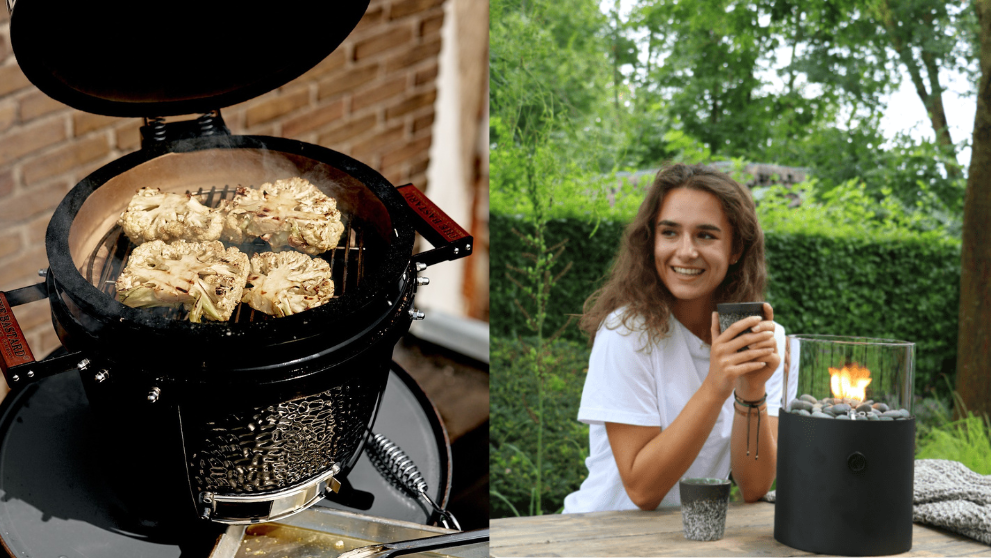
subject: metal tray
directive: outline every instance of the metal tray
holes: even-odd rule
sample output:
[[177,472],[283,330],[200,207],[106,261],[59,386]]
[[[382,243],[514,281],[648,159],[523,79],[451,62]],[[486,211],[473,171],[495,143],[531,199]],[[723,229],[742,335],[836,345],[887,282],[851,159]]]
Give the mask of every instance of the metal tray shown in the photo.
[[[416,539],[454,532],[447,529],[323,508],[312,508],[281,521],[248,526],[231,526],[220,538],[209,558],[237,558],[260,557],[296,558],[334,558],[347,551],[372,544]],[[446,556],[461,558],[482,558],[488,556],[488,543],[477,543],[446,549],[408,555],[429,557]]]

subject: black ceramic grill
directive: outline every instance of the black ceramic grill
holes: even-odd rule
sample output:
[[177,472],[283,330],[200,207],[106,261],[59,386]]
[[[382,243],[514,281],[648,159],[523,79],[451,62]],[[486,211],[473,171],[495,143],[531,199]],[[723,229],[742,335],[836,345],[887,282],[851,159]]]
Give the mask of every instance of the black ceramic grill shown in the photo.
[[328,470],[355,455],[361,444],[365,431],[361,426],[367,419],[367,410],[376,408],[379,389],[379,378],[362,377],[335,388],[301,398],[196,422],[196,427],[186,435],[189,464],[192,480],[198,490],[214,493],[246,494],[284,489]]
[[[11,13],[11,41],[23,72],[45,93],[78,109],[105,115],[145,117],[141,149],[111,162],[80,181],[60,203],[49,224],[45,240],[49,264],[44,283],[0,294],[0,368],[15,391],[65,370],[79,371],[90,405],[102,418],[106,449],[121,466],[119,476],[133,483],[137,510],[176,509],[176,514],[227,523],[268,521],[300,511],[337,487],[356,462],[386,384],[393,347],[415,319],[424,317],[413,305],[416,288],[428,281],[417,274],[433,264],[470,255],[473,238],[411,184],[396,188],[369,166],[331,149],[285,138],[231,135],[218,108],[249,99],[286,83],[312,67],[343,41],[367,10],[368,0],[313,4],[291,2],[270,7],[264,14],[270,29],[294,29],[294,40],[237,40],[238,50],[224,34],[201,34],[201,19],[182,11],[185,5],[152,0],[141,9],[174,36],[198,36],[198,41],[146,41],[144,21],[132,21],[130,3],[113,1],[83,6],[79,2],[19,0]],[[214,206],[237,185],[257,185],[298,175],[335,199],[347,229],[338,247],[319,256],[331,263],[336,295],[325,304],[291,316],[270,319],[242,306],[228,323],[189,323],[181,311],[128,307],[115,300],[113,284],[133,247],[115,223],[133,195],[142,186],[202,196]],[[35,362],[9,307],[46,298],[50,302],[54,326],[68,355]],[[257,15],[233,0],[206,0],[196,12],[231,14],[231,28],[252,29]],[[67,47],[46,38],[82,28],[90,39]],[[434,248],[413,255],[415,233],[420,233]],[[166,117],[202,113],[198,119],[167,122]],[[109,43],[134,45],[134,51],[110,48]],[[148,485],[172,487],[148,496]]]

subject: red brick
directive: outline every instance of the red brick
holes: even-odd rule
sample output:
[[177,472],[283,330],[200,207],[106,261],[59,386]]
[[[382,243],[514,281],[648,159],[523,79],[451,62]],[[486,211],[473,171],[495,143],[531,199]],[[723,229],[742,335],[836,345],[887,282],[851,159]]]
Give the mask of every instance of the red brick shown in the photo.
[[435,63],[415,73],[414,85],[420,85],[436,81],[439,69],[438,64]]
[[61,182],[38,188],[32,188],[6,199],[0,207],[0,222],[17,222],[24,221],[43,212],[52,210],[60,203],[66,192],[65,182]]
[[17,108],[13,101],[0,105],[0,133],[3,133],[12,127],[17,117]]
[[65,122],[61,118],[48,120],[32,126],[22,127],[0,139],[0,166],[25,155],[60,142],[67,138]]
[[353,58],[356,61],[393,49],[405,47],[413,37],[412,30],[407,26],[390,28],[385,31],[355,44]]
[[0,33],[0,64],[10,55],[12,50],[9,39],[9,35],[5,33]]
[[140,146],[140,127],[144,124],[140,121],[136,120],[126,120],[123,124],[119,125],[115,128],[116,142],[116,147],[121,151],[127,153],[137,150]]
[[415,159],[411,163],[409,169],[409,173],[412,175],[425,174],[429,166],[430,161],[429,150],[424,157]]
[[378,76],[380,67],[377,63],[353,68],[342,74],[336,74],[320,81],[318,87],[318,99],[324,99],[328,97],[346,92],[354,91],[358,87],[373,80]]
[[304,106],[309,103],[309,91],[305,88],[301,88],[293,92],[285,92],[273,97],[267,98],[263,101],[247,109],[245,115],[246,119],[245,124],[248,128],[271,121]]
[[342,99],[324,106],[308,110],[293,118],[286,120],[282,126],[282,135],[289,137],[297,137],[304,133],[312,131],[322,127],[330,123],[341,119],[344,113],[344,100]]
[[419,33],[421,37],[425,37],[439,34],[442,28],[444,20],[444,13],[442,9],[438,9],[436,15],[431,15],[425,18],[420,22]]
[[[15,316],[25,334],[31,331],[51,323],[51,318],[50,307],[42,301],[38,301],[15,307]],[[41,268],[33,269],[34,275],[33,279],[21,286],[27,286],[41,281],[36,272]],[[35,354],[36,358],[40,358],[44,354]],[[32,344],[30,349],[35,350],[35,346]],[[42,304],[37,304],[37,302],[42,302]]]
[[365,13],[352,33],[352,35],[359,33],[368,28],[372,28],[378,25],[382,20],[384,11],[382,7],[380,6],[375,7],[369,6]]
[[343,67],[347,60],[346,47],[342,45],[332,52],[323,60],[304,74],[291,83],[312,81],[328,73],[336,71]]
[[436,98],[437,94],[436,90],[432,90],[409,97],[398,103],[386,109],[386,117],[387,121],[393,118],[404,115],[417,109],[426,106],[432,106]]
[[383,101],[399,95],[406,91],[408,83],[408,79],[405,75],[385,82],[377,82],[365,87],[363,90],[356,90],[352,98],[352,104],[351,108],[352,112],[357,112],[366,107],[379,104]]
[[339,144],[351,138],[357,137],[361,135],[365,132],[375,127],[377,119],[376,115],[372,114],[364,117],[346,122],[330,130],[321,134],[317,139],[317,144],[331,148],[338,148]]
[[54,212],[45,212],[40,214],[30,221],[24,227],[27,241],[29,244],[36,243],[44,243],[49,223]]
[[70,180],[71,180],[71,185],[67,187],[66,192],[85,178],[103,166],[108,162],[105,160],[101,160],[78,167],[73,169]]
[[8,170],[0,173],[0,197],[6,196],[13,192],[14,184],[13,170]]
[[270,124],[261,127],[252,129],[251,133],[254,135],[267,136],[277,136],[274,124]]
[[439,37],[435,39],[407,50],[401,54],[390,59],[386,64],[386,74],[390,74],[396,72],[405,70],[419,62],[432,58],[436,58],[439,54],[441,50],[441,41]]
[[20,121],[25,122],[67,108],[64,104],[49,97],[45,94],[38,90],[34,90],[20,98]]
[[406,179],[406,173],[403,172],[401,168],[393,168],[395,169],[384,170],[380,172],[388,182],[395,185],[403,185],[411,182]]
[[384,148],[390,145],[403,140],[405,136],[403,126],[399,125],[378,133],[370,138],[354,145],[351,151],[351,155],[358,159],[362,159],[375,152],[382,152]]
[[0,238],[0,259],[13,254],[21,250],[23,243],[20,235],[16,234],[10,234],[10,231],[4,231],[4,234]]
[[435,114],[432,110],[430,113],[416,118],[413,122],[412,131],[414,135],[418,132],[425,129],[430,131],[435,120]]
[[411,159],[417,155],[423,153],[428,153],[431,143],[431,137],[427,137],[416,140],[383,155],[381,161],[381,167],[386,168]]
[[412,183],[414,184],[423,191],[426,192],[429,186],[429,182],[425,174],[411,175],[403,178],[403,179],[397,183],[401,184],[406,183]]
[[442,5],[444,0],[403,0],[394,3],[391,7],[389,17],[390,20],[406,17]]
[[5,258],[0,265],[0,290],[8,290],[25,286],[38,282],[37,270],[48,267],[47,255],[43,245],[38,245],[21,252],[17,255],[10,258]]
[[0,96],[6,95],[15,91],[22,89],[31,85],[31,83],[16,64],[9,64],[4,66],[0,66]]
[[74,135],[77,137],[84,135],[89,132],[103,128],[109,128],[125,119],[120,118],[88,113],[79,111],[74,111],[73,116],[73,125]]
[[35,158],[24,164],[22,170],[23,181],[27,185],[35,184],[49,178],[69,171],[105,157],[110,153],[110,147],[107,137],[103,135],[93,137],[72,142],[41,157]]

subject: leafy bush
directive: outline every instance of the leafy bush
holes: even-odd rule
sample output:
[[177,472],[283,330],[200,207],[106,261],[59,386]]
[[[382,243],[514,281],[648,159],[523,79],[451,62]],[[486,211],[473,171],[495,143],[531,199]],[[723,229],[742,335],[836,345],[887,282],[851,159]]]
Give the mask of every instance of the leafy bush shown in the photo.
[[[490,489],[492,493],[490,517],[505,517],[517,515],[537,515],[531,504],[535,476],[536,430],[538,421],[534,407],[537,378],[525,368],[526,354],[533,350],[526,340],[512,340],[492,336],[490,342],[491,377],[490,386]],[[578,488],[587,474],[584,461],[588,454],[588,427],[576,420],[588,365],[589,351],[584,345],[559,340],[541,357],[546,365],[544,379],[544,448],[542,505],[544,513],[560,512],[565,496]]]

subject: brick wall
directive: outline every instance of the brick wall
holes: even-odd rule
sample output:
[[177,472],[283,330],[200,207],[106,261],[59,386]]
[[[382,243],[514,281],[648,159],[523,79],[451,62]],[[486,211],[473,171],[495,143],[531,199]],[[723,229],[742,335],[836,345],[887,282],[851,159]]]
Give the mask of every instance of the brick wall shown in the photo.
[[[426,175],[434,114],[444,0],[372,0],[364,18],[343,45],[305,75],[270,93],[232,107],[221,108],[225,120],[234,134],[269,135],[292,138],[329,147],[358,159],[381,172],[394,185],[412,182],[429,193]],[[0,7],[0,290],[8,290],[38,282],[37,270],[48,267],[43,238],[50,218],[59,201],[79,180],[101,166],[139,148],[140,119],[108,117],[83,113],[46,97],[23,76],[11,51],[8,12]],[[35,354],[40,358],[59,346],[46,301],[15,307],[15,313]]]

